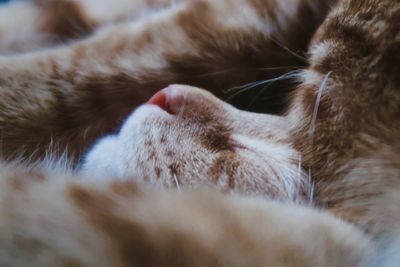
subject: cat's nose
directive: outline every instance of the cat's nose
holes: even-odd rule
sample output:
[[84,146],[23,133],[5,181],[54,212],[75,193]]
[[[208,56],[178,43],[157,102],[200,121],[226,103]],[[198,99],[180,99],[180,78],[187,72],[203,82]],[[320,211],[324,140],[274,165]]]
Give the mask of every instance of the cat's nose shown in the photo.
[[162,90],[158,92],[149,99],[147,103],[153,105],[159,106],[162,109],[168,111],[169,107],[168,99],[166,92],[163,90]]
[[167,112],[171,114],[177,114],[177,112],[179,112],[182,102],[183,96],[179,93],[180,91],[177,85],[171,85],[166,88],[161,90],[154,95],[148,100],[147,104],[155,105],[159,107]]

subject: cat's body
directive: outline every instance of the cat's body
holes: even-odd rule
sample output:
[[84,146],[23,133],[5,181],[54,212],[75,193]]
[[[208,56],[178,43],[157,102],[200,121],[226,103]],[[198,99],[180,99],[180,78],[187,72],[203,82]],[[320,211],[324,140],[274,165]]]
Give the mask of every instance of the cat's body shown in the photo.
[[[9,163],[1,168],[0,205],[0,266],[200,266],[400,266],[400,240],[400,130],[397,119],[400,104],[398,52],[400,48],[399,20],[400,2],[387,0],[343,1],[336,6],[311,40],[312,35],[335,1],[249,1],[242,0],[195,1],[169,6],[167,1],[151,1],[147,4],[166,7],[142,17],[137,15],[149,9],[145,1],[116,1],[113,17],[91,8],[91,1],[69,2],[71,13],[86,31],[77,36],[53,29],[58,38],[44,39],[20,49],[29,51],[67,41],[68,45],[25,54],[0,57],[0,127],[2,156],[10,161],[39,162],[33,172]],[[230,87],[287,73],[289,66],[306,64],[295,51],[304,51],[309,44],[309,67],[295,74],[300,83],[294,91],[290,106],[283,116],[250,113],[236,109],[207,92],[188,86],[173,85],[163,90],[125,119],[134,107],[147,100],[156,92],[172,83],[182,83],[203,87],[221,98]],[[82,165],[73,171],[50,162],[48,148],[55,159],[62,155],[72,161],[82,158]],[[38,1],[35,5],[22,3],[39,12],[50,12],[53,1]],[[208,185],[233,194],[188,191],[187,187],[198,188]],[[32,24],[30,37],[42,33],[44,28]],[[11,53],[10,41],[4,46],[4,53]],[[157,188],[148,188],[140,182],[152,183]],[[97,141],[104,133],[115,133]],[[165,192],[158,187],[177,189]],[[77,42],[72,39],[92,35]]]

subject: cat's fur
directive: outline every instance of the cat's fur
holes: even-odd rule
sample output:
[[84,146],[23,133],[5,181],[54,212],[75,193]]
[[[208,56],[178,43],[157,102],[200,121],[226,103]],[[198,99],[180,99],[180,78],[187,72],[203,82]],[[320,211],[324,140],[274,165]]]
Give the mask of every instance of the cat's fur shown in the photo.
[[[400,3],[396,0],[342,0],[336,7],[334,1],[292,0],[279,1],[235,0],[193,1],[172,5],[165,1],[116,1],[113,16],[106,16],[90,0],[79,2],[36,1],[13,4],[4,8],[28,12],[27,43],[14,49],[13,42],[22,43],[14,25],[0,26],[8,41],[2,45],[4,53],[43,50],[0,58],[0,126],[2,157],[21,164],[5,163],[1,168],[0,191],[0,266],[399,266],[400,204],[399,97]],[[296,74],[300,84],[295,88],[286,115],[259,114],[238,110],[207,92],[190,86],[172,85],[157,95],[162,98],[141,106],[128,116],[132,109],[169,84],[182,83],[204,88],[221,98],[230,87],[283,75],[289,70],[283,67],[305,64],[297,51],[305,51],[309,44],[308,67]],[[67,34],[54,25],[66,26],[62,16],[55,16],[61,5],[67,5],[69,14],[83,30]],[[50,160],[62,156],[74,162],[82,159],[77,169],[69,170]],[[191,191],[188,187],[197,188],[205,185],[216,187],[223,192]],[[53,38],[34,39],[50,32]],[[21,167],[38,161],[35,167]],[[159,185],[151,188],[141,182]],[[98,140],[103,134],[115,133]]]

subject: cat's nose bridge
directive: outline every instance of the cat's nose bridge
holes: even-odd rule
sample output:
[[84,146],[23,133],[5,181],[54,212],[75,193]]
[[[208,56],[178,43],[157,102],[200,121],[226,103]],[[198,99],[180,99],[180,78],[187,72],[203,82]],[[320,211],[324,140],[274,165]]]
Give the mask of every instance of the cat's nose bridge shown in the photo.
[[156,93],[146,104],[155,105],[172,115],[179,115],[180,117],[189,118],[207,115],[209,117],[218,117],[225,113],[229,113],[229,109],[226,108],[226,104],[224,102],[205,90],[187,85],[171,85]]

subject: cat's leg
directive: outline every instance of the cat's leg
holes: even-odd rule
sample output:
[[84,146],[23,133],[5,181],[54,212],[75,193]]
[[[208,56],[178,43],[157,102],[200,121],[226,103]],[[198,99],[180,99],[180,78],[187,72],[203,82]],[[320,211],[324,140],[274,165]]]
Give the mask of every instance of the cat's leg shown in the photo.
[[0,178],[0,266],[28,267],[73,265],[78,266],[218,266],[233,266],[348,267],[362,267],[375,253],[369,239],[358,230],[326,213],[303,207],[251,198],[224,195],[215,192],[199,191],[181,192],[147,188],[132,182],[80,182],[64,175],[36,173],[11,170],[6,170],[3,166]]
[[146,17],[149,11],[151,14],[151,12],[162,9],[167,8],[174,5],[186,2],[191,2],[196,0],[119,0],[115,1],[103,0],[76,0],[75,2],[82,7],[82,8],[88,16],[101,24],[105,24],[115,22],[129,20]]
[[152,1],[140,0],[115,0],[111,1],[107,0],[98,1],[88,0],[35,0],[31,1],[14,1],[0,7],[0,54],[13,54],[21,52],[27,52],[47,48],[66,43],[85,37],[93,33],[99,27],[113,23],[136,19],[145,17],[147,13],[169,6],[176,2],[184,2],[185,0],[178,1],[168,0],[156,0]]
[[[393,46],[400,49],[399,27],[400,3],[389,0],[379,1],[356,1],[346,0],[333,12],[320,28],[313,42],[314,46],[310,50],[310,67],[303,73],[304,81],[297,91],[288,117],[292,121],[293,129],[291,138],[303,156],[303,164],[311,170],[316,186],[315,202],[333,212],[338,216],[354,223],[378,236],[386,235],[391,236],[390,227],[384,222],[388,217],[393,218],[400,217],[400,212],[393,210],[391,216],[384,212],[388,207],[386,194],[396,188],[400,188],[400,138],[400,130],[397,117],[392,114],[398,114],[400,99],[399,53],[392,53]],[[369,64],[360,64],[360,62],[369,62]],[[368,47],[365,51],[358,49]],[[400,206],[399,199],[396,205]]]
[[[182,83],[200,86],[214,92],[218,97],[224,97],[227,89],[250,82],[267,79],[287,72],[286,66],[300,65],[302,61],[286,50],[304,50],[313,31],[326,12],[327,8],[316,9],[314,1],[241,1],[220,0],[216,1],[197,1],[164,10],[144,20],[109,27],[81,42],[57,49],[18,57],[0,57],[0,111],[1,153],[6,157],[19,156],[41,157],[52,142],[54,152],[68,150],[69,156],[78,156],[102,134],[115,130],[126,115],[136,106],[146,100],[158,90],[172,83]],[[304,15],[316,23],[299,24]],[[249,102],[249,98],[242,101]]]
[[77,2],[66,0],[50,0],[48,1],[13,1],[7,4],[0,6],[0,55],[11,54],[34,51],[47,48],[87,36],[94,31],[97,26],[97,21],[89,17]]

